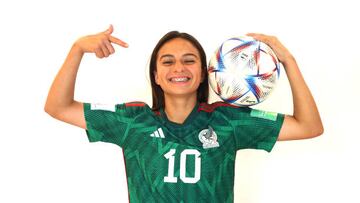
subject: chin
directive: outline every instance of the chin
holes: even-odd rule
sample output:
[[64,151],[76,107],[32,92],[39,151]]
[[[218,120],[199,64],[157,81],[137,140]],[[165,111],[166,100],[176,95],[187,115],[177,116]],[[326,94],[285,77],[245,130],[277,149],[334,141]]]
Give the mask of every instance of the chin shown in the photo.
[[188,91],[182,90],[174,91],[176,90],[173,90],[169,91],[165,91],[165,94],[169,96],[184,96],[188,97],[195,96],[196,98],[197,92],[198,91]]

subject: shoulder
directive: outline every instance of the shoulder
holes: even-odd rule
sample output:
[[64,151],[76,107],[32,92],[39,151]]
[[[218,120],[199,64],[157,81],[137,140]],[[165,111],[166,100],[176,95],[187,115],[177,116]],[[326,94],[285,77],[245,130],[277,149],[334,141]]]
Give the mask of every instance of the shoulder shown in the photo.
[[245,122],[260,118],[264,119],[265,118],[271,118],[272,121],[277,116],[273,113],[255,109],[247,106],[238,106],[223,102],[214,102],[216,103],[209,104],[205,103],[201,103],[199,106],[199,111],[201,111],[205,113],[210,114],[212,117],[219,118],[219,117],[223,119],[225,118],[229,120],[234,120],[236,121],[241,120]]
[[243,112],[249,112],[251,109],[247,107],[236,106],[225,102],[222,102],[218,101],[220,102],[215,102],[211,104],[205,103],[201,103],[199,106],[199,111],[202,111],[210,113],[215,112],[222,112],[226,113],[226,112],[230,113]]
[[[126,119],[133,120],[140,117],[150,117],[154,115],[153,111],[152,110],[149,106],[149,105],[143,102],[139,101],[135,101],[133,102],[121,103],[109,105],[97,105],[96,108],[92,107],[87,107],[89,108],[87,109],[92,111],[87,111],[87,114],[93,114],[98,116],[103,115],[114,118],[115,119]],[[91,106],[89,105],[94,106],[93,104],[88,105]]]
[[138,112],[147,111],[151,110],[149,106],[149,105],[144,102],[138,101],[132,101],[134,102],[129,102],[121,104],[117,104],[117,110],[122,110],[130,112]]
[[83,103],[85,112],[102,113],[112,113],[116,114],[121,113],[121,114],[129,112],[137,112],[144,111],[150,109],[150,108],[146,103],[142,102],[130,102],[126,103],[111,103],[113,104],[105,103]]
[[149,106],[144,102],[138,101],[132,101],[134,102],[129,102],[122,104],[125,106],[123,107],[130,108],[145,108]]

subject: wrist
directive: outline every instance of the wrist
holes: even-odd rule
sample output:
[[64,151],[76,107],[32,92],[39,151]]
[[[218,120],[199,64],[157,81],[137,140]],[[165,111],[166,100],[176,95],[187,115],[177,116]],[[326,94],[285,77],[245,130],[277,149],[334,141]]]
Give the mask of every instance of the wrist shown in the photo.
[[296,61],[294,57],[292,57],[294,56],[290,54],[286,56],[282,59],[284,60],[281,60],[281,63],[285,66],[295,63],[296,63]]
[[82,56],[85,52],[83,50],[79,45],[78,42],[76,42],[72,45],[71,50],[71,52],[75,54],[80,55]]

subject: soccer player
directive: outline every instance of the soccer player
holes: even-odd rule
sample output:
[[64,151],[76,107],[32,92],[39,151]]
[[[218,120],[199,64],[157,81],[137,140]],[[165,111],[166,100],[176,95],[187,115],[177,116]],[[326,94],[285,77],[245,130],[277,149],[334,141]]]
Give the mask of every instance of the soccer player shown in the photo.
[[279,41],[276,37],[252,33],[248,35],[267,44],[274,50],[285,69],[290,82],[294,104],[293,116],[256,110],[246,107],[237,107],[221,102],[208,104],[208,83],[205,52],[197,40],[189,34],[174,31],[167,34],[159,41],[152,53],[150,64],[150,73],[153,101],[152,108],[141,102],[134,102],[110,106],[78,102],[74,100],[74,90],[76,77],[80,62],[85,53],[93,53],[100,58],[107,57],[115,52],[113,45],[128,47],[126,43],[112,35],[113,28],[111,25],[106,31],[93,35],[82,37],[75,42],[54,81],[49,92],[45,107],[45,111],[55,118],[85,129],[90,142],[100,141],[113,143],[123,148],[130,202],[233,202],[234,173],[236,150],[249,148],[266,150],[270,152],[277,140],[290,140],[312,138],[323,133],[322,123],[314,100],[301,74],[293,56]]

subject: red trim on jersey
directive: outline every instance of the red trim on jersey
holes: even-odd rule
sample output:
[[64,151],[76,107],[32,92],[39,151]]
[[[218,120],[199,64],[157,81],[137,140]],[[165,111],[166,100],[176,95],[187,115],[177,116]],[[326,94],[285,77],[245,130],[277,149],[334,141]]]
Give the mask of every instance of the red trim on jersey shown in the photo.
[[239,108],[241,107],[237,106],[223,102],[216,102],[211,104],[205,103],[200,103],[198,110],[198,111],[213,112],[217,107],[221,107],[223,106],[228,107]]
[[128,107],[141,107],[145,106],[145,103],[141,102],[128,102],[130,103],[125,103],[125,106]]

